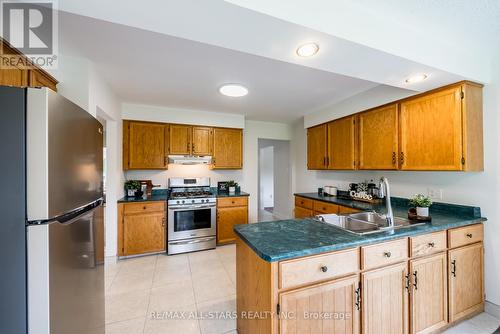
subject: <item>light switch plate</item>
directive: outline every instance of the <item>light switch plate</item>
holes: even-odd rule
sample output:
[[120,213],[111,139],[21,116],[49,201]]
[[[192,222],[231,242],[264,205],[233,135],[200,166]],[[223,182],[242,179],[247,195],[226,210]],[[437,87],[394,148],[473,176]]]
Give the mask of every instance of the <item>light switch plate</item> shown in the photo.
[[443,189],[433,188],[428,188],[428,197],[432,199],[442,200],[443,196]]

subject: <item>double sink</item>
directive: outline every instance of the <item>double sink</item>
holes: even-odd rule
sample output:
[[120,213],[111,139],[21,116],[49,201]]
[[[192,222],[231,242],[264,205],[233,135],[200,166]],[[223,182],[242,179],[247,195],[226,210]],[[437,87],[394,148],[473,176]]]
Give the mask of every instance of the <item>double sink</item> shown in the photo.
[[424,225],[425,223],[421,222],[415,223],[403,218],[393,217],[394,223],[392,227],[389,223],[388,220],[384,215],[380,215],[372,210],[368,212],[360,212],[347,215],[338,216],[338,221],[327,223],[329,224],[358,235],[363,235],[394,230],[402,228],[406,228],[415,226]]

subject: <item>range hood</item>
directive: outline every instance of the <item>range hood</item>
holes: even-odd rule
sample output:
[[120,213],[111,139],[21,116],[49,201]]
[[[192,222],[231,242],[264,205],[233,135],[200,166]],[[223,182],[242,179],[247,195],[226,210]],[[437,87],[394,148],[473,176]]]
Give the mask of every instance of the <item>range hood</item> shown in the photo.
[[190,165],[195,165],[202,164],[207,165],[212,164],[212,156],[198,156],[178,155],[169,155],[169,163],[173,164]]

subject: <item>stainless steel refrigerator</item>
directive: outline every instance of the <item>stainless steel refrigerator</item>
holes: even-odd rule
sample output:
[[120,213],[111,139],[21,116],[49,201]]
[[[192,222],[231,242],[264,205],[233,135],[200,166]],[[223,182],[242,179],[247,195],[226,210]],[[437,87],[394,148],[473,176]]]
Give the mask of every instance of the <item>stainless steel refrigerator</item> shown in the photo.
[[86,111],[49,89],[0,87],[0,186],[0,203],[2,215],[0,221],[0,333],[61,334],[104,334],[104,251],[103,200],[103,132],[102,125]]

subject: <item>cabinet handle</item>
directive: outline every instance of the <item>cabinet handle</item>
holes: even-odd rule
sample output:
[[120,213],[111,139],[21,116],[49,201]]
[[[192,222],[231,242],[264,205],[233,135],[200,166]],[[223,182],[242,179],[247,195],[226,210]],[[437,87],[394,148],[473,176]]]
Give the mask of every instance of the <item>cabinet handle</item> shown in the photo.
[[195,145],[196,144],[192,143],[192,152],[196,151],[195,150]]
[[404,152],[400,152],[400,164],[403,165],[405,160]]
[[166,225],[166,218],[162,218],[162,227],[165,227]]
[[434,242],[430,242],[429,244],[428,242],[428,246],[431,248],[435,247],[435,243]]
[[397,163],[396,158],[396,152],[392,152],[392,164],[395,165],[396,165],[396,161]]
[[465,235],[469,238],[472,238],[474,236],[470,233],[469,233]]
[[388,258],[390,258],[392,254],[391,253],[390,251],[386,251],[388,252],[384,252],[384,256]]
[[452,260],[454,261],[451,261],[452,268],[451,273],[453,276],[454,277],[456,277],[456,260]]
[[418,291],[418,272],[416,271],[415,270],[413,274],[414,278],[414,282],[413,285],[416,291],[417,289]]
[[405,288],[407,291],[408,293],[410,290],[410,275],[409,273],[406,275],[405,276],[406,281]]
[[147,207],[145,206],[143,206],[143,210],[146,210]]
[[326,273],[328,271],[328,267],[326,266],[321,266],[320,268],[323,273]]
[[361,307],[361,285],[362,284],[358,283],[358,287],[355,291],[356,296],[356,300],[355,305],[357,310],[359,311]]

